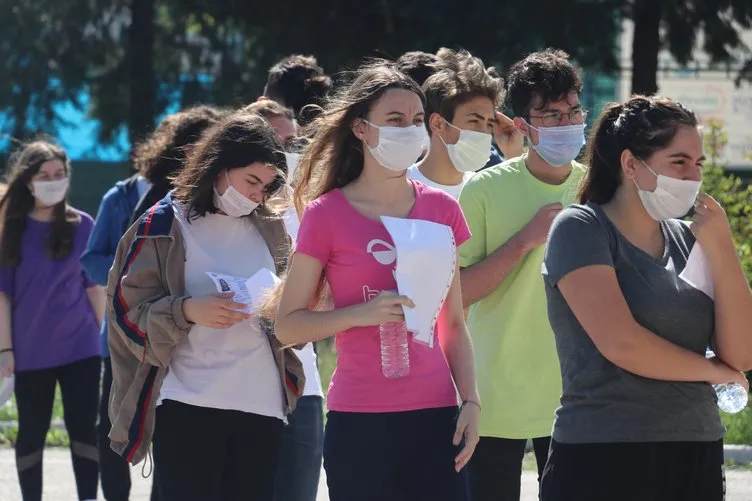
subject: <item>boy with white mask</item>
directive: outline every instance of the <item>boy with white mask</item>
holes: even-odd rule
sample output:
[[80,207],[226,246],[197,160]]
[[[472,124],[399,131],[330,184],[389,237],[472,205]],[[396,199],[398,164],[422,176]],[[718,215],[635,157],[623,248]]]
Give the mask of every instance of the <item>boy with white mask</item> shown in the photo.
[[431,136],[430,151],[421,161],[408,170],[408,177],[434,188],[441,189],[456,199],[467,181],[488,162],[494,137],[502,149],[505,157],[516,157],[522,153],[522,135],[513,128],[512,121],[496,110],[503,98],[503,82],[493,68],[485,68],[483,62],[466,51],[457,52],[442,47],[437,53],[437,60],[433,66],[437,71],[422,84],[426,97],[426,128]]
[[474,501],[519,501],[521,465],[527,440],[532,438],[540,476],[547,458],[554,412],[561,396],[561,378],[552,330],[547,317],[544,283],[540,276],[544,245],[554,216],[572,201],[586,169],[574,160],[584,144],[584,111],[578,100],[582,85],[579,74],[563,52],[549,49],[529,56],[512,67],[507,78],[507,97],[515,114],[514,125],[528,140],[531,148],[526,154],[476,174],[463,189],[460,204],[471,228],[472,238],[459,249],[464,306],[469,309],[468,324],[476,350],[476,368],[484,411],[481,416],[479,447],[470,465],[472,494]]

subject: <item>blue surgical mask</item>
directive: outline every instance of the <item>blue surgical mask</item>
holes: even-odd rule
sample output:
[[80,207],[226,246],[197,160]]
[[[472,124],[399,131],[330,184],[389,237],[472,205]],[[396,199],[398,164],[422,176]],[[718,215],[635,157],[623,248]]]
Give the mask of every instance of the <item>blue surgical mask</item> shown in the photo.
[[552,166],[557,167],[569,165],[578,155],[585,143],[585,123],[576,125],[547,127],[540,127],[536,128],[529,124],[526,125],[538,132],[538,144],[533,144],[530,140],[531,146],[542,159]]

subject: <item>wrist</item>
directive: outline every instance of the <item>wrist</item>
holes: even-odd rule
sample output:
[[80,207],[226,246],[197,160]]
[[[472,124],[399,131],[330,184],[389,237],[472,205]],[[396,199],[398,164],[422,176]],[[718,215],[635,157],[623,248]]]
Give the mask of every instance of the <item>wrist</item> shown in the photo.
[[345,307],[339,310],[341,312],[343,324],[343,328],[342,331],[357,327],[363,327],[361,320],[362,316],[362,309],[365,304],[356,304],[349,306]]
[[476,406],[480,412],[482,409],[479,399],[466,399],[462,401],[461,408],[459,409],[463,410],[466,406]]
[[510,239],[509,242],[511,244],[517,258],[520,259],[528,252],[534,248],[535,246],[531,244],[529,240],[526,235],[525,228],[523,228]]
[[193,312],[191,307],[193,303],[194,298],[190,296],[182,301],[181,307],[183,315],[185,319],[188,323],[194,324],[196,323],[192,317],[191,313]]

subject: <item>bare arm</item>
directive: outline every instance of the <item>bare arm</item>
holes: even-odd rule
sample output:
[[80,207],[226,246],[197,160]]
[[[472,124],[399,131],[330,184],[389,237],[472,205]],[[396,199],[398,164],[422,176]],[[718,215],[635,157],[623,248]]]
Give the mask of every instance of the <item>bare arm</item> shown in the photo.
[[104,321],[105,310],[106,306],[106,295],[104,287],[96,285],[86,289],[87,296],[97,319],[97,323],[100,327]]
[[323,264],[318,260],[305,254],[297,253],[292,258],[290,268],[284,286],[275,324],[275,334],[283,345],[295,345],[325,339],[355,326],[351,308],[345,308],[328,311],[311,311],[316,302],[316,296],[323,272]]
[[558,287],[575,316],[603,356],[618,367],[640,376],[653,379],[671,381],[702,381],[714,384],[736,381],[743,375],[723,364],[714,364],[703,356],[677,346],[661,338],[638,324],[633,317],[619,286],[614,269],[605,265],[591,265],[574,270],[559,280]]
[[480,404],[480,398],[478,392],[474,367],[472,342],[465,322],[460,283],[459,270],[457,270],[446,300],[447,314],[441,317],[439,321],[445,323],[439,325],[438,331],[445,334],[439,340],[461,399],[465,401],[470,401]]
[[715,334],[714,351],[719,358],[732,367],[740,371],[752,371],[752,294],[744,271],[737,255],[727,217],[722,207],[713,198],[703,194],[698,197],[699,202],[691,228],[706,255],[710,265],[713,282],[715,309]]
[[747,279],[738,258],[735,253],[729,253],[727,258],[721,260],[713,269],[713,275],[719,278],[714,281],[716,336],[715,343],[718,357],[731,366],[740,371],[747,371],[752,370],[752,296]]
[[439,341],[461,399],[463,403],[459,414],[453,439],[453,445],[460,445],[464,437],[464,447],[455,458],[455,470],[460,471],[469,461],[479,440],[479,422],[481,407],[474,368],[474,362],[472,342],[465,323],[459,273],[457,269],[446,300],[446,314],[440,317],[439,332],[442,334]]
[[372,326],[388,322],[404,321],[403,306],[414,307],[413,303],[407,298],[391,292],[383,292],[369,302],[327,311],[312,311],[318,302],[317,294],[323,270],[323,264],[317,259],[302,253],[294,253],[290,269],[284,286],[275,324],[275,334],[283,345],[298,345],[327,338],[355,327]]
[[485,298],[499,286],[509,273],[525,255],[528,251],[519,233],[518,233],[483,260],[460,271],[461,277],[461,293],[463,304],[467,307]]

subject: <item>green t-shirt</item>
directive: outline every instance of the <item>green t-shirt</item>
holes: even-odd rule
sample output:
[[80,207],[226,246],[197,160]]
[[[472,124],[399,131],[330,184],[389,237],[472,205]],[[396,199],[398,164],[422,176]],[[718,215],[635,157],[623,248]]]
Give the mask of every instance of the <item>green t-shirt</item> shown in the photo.
[[[541,246],[527,253],[510,272],[500,286],[488,296],[470,307],[467,324],[473,340],[478,383],[482,405],[480,436],[514,439],[542,437],[551,435],[554,416],[562,392],[560,371],[553,333],[548,319],[544,283],[541,272],[545,247]],[[549,185],[535,178],[525,166],[524,157],[518,157],[480,172],[467,183],[460,197],[460,203],[473,237],[460,247],[460,267],[469,267],[481,261],[504,244],[529,222],[539,209],[545,205],[558,202],[568,205],[574,202],[576,191],[585,173],[585,167],[575,162],[570,175],[562,185]]]

